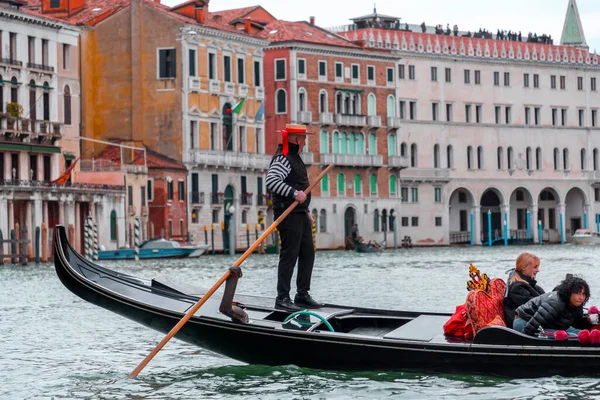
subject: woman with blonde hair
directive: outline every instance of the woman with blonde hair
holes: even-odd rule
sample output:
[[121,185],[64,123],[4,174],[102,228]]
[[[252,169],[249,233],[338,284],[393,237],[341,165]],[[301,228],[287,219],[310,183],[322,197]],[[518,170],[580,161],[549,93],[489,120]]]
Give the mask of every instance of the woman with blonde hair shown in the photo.
[[520,306],[526,303],[533,298],[537,297],[545,293],[543,289],[537,285],[536,276],[539,271],[540,259],[536,256],[530,253],[524,252],[517,257],[516,264],[516,268],[511,271],[507,280],[506,290],[504,300],[505,319],[508,327],[512,327],[515,316],[515,310]]

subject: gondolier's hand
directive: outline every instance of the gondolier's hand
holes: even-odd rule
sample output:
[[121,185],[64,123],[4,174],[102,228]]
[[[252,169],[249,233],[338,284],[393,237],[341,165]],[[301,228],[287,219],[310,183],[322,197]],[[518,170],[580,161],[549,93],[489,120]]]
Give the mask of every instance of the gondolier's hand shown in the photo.
[[311,225],[315,224],[314,223],[314,219],[313,215],[309,212],[307,213],[308,215],[308,217]]
[[307,197],[304,191],[295,191],[294,194],[294,199],[300,204],[301,204],[305,201]]

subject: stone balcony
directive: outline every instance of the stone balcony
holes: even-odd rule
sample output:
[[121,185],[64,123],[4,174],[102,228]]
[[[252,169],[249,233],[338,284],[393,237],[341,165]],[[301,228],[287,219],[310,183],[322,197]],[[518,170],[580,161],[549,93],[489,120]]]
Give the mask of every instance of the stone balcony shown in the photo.
[[204,166],[208,166],[228,168],[253,169],[258,170],[267,170],[272,157],[266,154],[246,153],[227,151],[228,152],[202,149],[190,149],[190,163]]
[[333,113],[327,112],[323,112],[319,113],[319,123],[322,125],[332,125],[334,121]]
[[121,185],[95,184],[91,183],[71,182],[66,182],[65,186],[53,185],[48,181],[30,180],[0,180],[0,187],[4,188],[8,188],[12,190],[26,191],[61,192],[95,192],[102,193],[107,191],[125,193],[125,186]]
[[48,65],[32,63],[28,62],[26,65],[28,69],[39,71],[43,73],[52,74],[54,73],[54,67]]
[[312,123],[312,112],[304,111],[298,111],[297,115],[297,119],[299,123],[304,124],[308,124]]
[[381,116],[376,115],[372,115],[367,117],[367,125],[370,127],[381,127]]
[[265,92],[264,87],[255,87],[255,99],[258,100],[263,100],[265,96]]
[[204,204],[205,200],[205,193],[203,192],[197,191],[195,192],[193,191],[189,193],[189,197],[192,205]]
[[383,157],[380,155],[371,155],[349,154],[333,154],[327,153],[325,154],[320,154],[321,164],[328,165],[332,163],[338,166],[346,166],[369,167],[383,167]]
[[23,65],[22,61],[19,61],[15,59],[9,58],[0,58],[0,64],[7,65],[13,67],[22,67]]
[[220,88],[220,81],[216,80],[209,80],[208,89],[210,94],[220,94],[221,89]]
[[398,117],[387,117],[387,125],[388,129],[395,129],[400,128],[401,124],[401,119]]
[[450,177],[450,169],[444,168],[415,168],[409,167],[401,172],[400,175],[402,181],[407,181],[411,180],[418,181],[449,181]]
[[364,127],[366,124],[366,116],[362,115],[355,115],[339,114],[335,114],[335,120],[336,124],[340,126],[355,126]]
[[300,156],[305,165],[310,165],[314,164],[314,154],[312,153],[306,152],[302,152],[301,154],[300,152]]
[[4,136],[4,139],[8,141],[17,141],[29,143],[44,144],[53,144],[62,138],[62,134],[63,124],[58,122],[45,121],[11,117],[5,114],[0,114],[0,136]]
[[410,161],[409,157],[405,156],[389,156],[388,159],[388,166],[394,168],[408,168]]
[[235,94],[235,87],[234,83],[230,82],[224,82],[224,94],[227,95],[234,96]]
[[238,96],[240,97],[244,97],[244,98],[248,96],[248,85],[244,84],[239,84],[238,87]]

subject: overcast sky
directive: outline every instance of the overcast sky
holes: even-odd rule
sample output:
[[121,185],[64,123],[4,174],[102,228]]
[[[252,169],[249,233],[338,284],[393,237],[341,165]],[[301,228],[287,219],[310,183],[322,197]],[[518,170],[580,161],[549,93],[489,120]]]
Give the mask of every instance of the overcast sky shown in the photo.
[[[520,31],[525,35],[530,31],[539,35],[543,33],[549,34],[558,42],[562,33],[568,0],[377,0],[376,4],[378,13],[400,17],[402,23],[436,25],[457,24],[461,31],[473,31],[484,28],[495,33],[498,29]],[[370,14],[373,10],[373,2],[360,0],[210,0],[210,11],[246,7],[260,4],[277,18],[290,21],[308,20],[310,16],[315,16],[317,26],[328,27],[347,24],[350,18]],[[600,0],[576,0],[582,21],[587,42],[592,52],[596,50],[600,53]],[[163,4],[174,5],[183,2],[183,0],[162,0]]]

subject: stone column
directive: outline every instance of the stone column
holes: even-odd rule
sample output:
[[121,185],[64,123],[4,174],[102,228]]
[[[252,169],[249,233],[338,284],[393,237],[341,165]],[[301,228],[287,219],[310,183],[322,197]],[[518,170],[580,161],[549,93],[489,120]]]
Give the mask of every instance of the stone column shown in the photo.
[[14,229],[14,222],[15,224],[14,217],[14,201],[9,199],[7,202],[8,202],[8,230],[10,235],[10,231]]
[[[556,222],[557,226],[557,230],[559,234],[559,240],[564,239],[566,243],[566,219],[565,221],[566,215],[566,205],[564,204],[559,204],[557,208],[558,213]],[[562,217],[562,228],[560,222],[561,220],[561,215]]]
[[[10,238],[9,221],[8,209],[8,200],[4,194],[0,194],[0,210],[7,210],[6,214],[0,212],[0,230],[2,233],[4,241]],[[7,254],[8,246],[3,244],[4,250],[4,254]]]
[[471,208],[471,211],[474,215],[474,244],[477,245],[481,245],[481,231],[482,227],[481,220],[481,208],[478,204],[477,206]]
[[510,204],[506,204],[501,207],[502,211],[502,217],[501,215],[502,221],[502,235],[504,235],[504,223],[506,219],[506,231],[509,238],[510,238],[510,229],[511,231],[510,219],[511,215],[510,214]]
[[531,205],[530,210],[531,214],[530,215],[531,233],[533,241],[536,245],[539,241],[539,228],[538,209],[538,205],[539,204],[535,203]]
[[27,238],[21,238],[29,240],[29,242],[27,245],[27,254],[29,259],[31,259],[33,255],[33,251],[34,231],[35,229],[33,225],[33,215],[32,211],[33,201],[26,201],[26,214],[25,225],[27,229]]
[[65,218],[65,202],[62,196],[61,197],[59,203],[59,224],[62,224],[66,229],[68,225],[67,224]]

